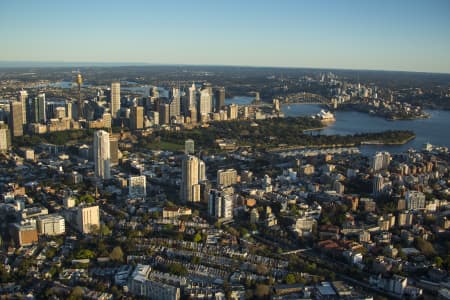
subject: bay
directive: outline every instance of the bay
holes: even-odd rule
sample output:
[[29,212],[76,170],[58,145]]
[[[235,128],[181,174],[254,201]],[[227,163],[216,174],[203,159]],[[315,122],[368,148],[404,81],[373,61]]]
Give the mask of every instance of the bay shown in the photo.
[[[415,139],[403,145],[365,145],[360,147],[362,153],[370,155],[377,151],[388,151],[392,153],[398,153],[403,152],[411,148],[417,149],[421,149],[425,143],[430,143],[435,146],[442,146],[450,148],[450,111],[436,110],[425,110],[432,116],[427,119],[389,121],[383,118],[359,112],[351,111],[338,111],[335,113],[336,121],[325,128],[312,133],[312,134],[339,135],[346,135],[373,132],[379,132],[389,130],[412,130],[416,135]],[[294,117],[301,116],[309,116],[317,113],[323,108],[319,105],[315,104],[292,104],[282,106],[282,111],[288,116]]]

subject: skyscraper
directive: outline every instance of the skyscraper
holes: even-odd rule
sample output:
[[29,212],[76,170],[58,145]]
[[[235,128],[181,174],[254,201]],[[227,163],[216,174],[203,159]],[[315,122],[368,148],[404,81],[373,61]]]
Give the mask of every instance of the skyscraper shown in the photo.
[[208,114],[212,112],[212,98],[213,100],[212,93],[212,89],[210,85],[206,85],[200,92],[199,113],[202,119],[209,115]]
[[94,132],[94,156],[95,170],[95,174],[98,178],[105,179],[110,179],[110,141],[108,132],[101,130]]
[[13,137],[23,136],[23,125],[22,116],[23,118],[22,109],[22,103],[18,101],[12,101],[10,105],[10,129]]
[[223,108],[225,104],[225,88],[223,87],[219,87],[215,92],[215,111],[217,112]]
[[194,107],[197,107],[197,92],[195,84],[193,83],[191,87],[189,89],[188,101],[187,110],[189,110]]
[[389,152],[377,152],[372,159],[372,167],[374,171],[379,171],[379,170],[388,168],[391,160],[391,156]]
[[118,118],[118,113],[120,109],[120,102],[121,98],[120,93],[120,82],[113,82],[111,86],[111,99],[110,108],[111,114],[113,118]]
[[203,181],[207,180],[206,175],[206,167],[205,162],[199,159],[198,166],[198,178],[199,182],[203,182]]
[[103,124],[104,128],[111,128],[112,124],[112,118],[110,113],[106,112],[105,111],[102,115]]
[[7,126],[7,125],[2,122],[0,122],[0,152],[7,151],[9,148],[11,144],[11,140],[10,131]]
[[27,110],[28,104],[27,106],[28,99],[28,95],[27,91],[23,90],[19,91],[19,100],[22,104],[22,113],[23,117],[22,118],[23,124],[27,124]]
[[71,119],[73,118],[72,111],[72,103],[73,102],[70,101],[66,102],[65,106],[66,116],[67,118]]
[[230,104],[228,107],[228,119],[230,120],[234,120],[238,118],[238,105],[236,104]]
[[171,97],[169,105],[170,106],[169,111],[169,118],[181,116],[180,115],[181,101],[181,92],[179,88],[173,88],[172,90]]
[[170,105],[165,103],[161,103],[159,107],[159,118],[160,124],[169,124],[170,122]]
[[117,165],[119,161],[118,153],[119,149],[118,144],[118,138],[116,137],[110,137],[110,166],[115,165]]
[[382,194],[383,190],[385,186],[384,185],[384,179],[382,175],[378,174],[374,177],[373,182],[373,194],[376,196],[380,196],[378,195]]
[[81,98],[81,86],[83,81],[82,78],[81,73],[78,73],[76,78],[76,82],[78,87],[78,120],[83,119],[84,117],[84,104]]
[[197,157],[190,155],[186,155],[182,162],[182,177],[181,188],[180,193],[181,201],[186,202],[199,202],[200,200],[199,170],[199,160]]
[[46,102],[45,93],[39,93],[37,97],[35,97],[32,101],[32,105],[31,110],[32,110],[31,114],[32,118],[31,117],[33,123],[46,123],[47,119],[46,110]]
[[130,117],[130,129],[133,130],[142,129],[144,124],[144,110],[142,106],[134,106],[131,108]]

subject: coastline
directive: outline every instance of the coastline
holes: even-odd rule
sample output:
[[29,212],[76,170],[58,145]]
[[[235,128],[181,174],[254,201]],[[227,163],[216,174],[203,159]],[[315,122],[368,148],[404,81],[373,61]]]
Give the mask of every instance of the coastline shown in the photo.
[[364,145],[403,145],[416,138],[416,137],[414,134],[413,136],[397,142],[385,142],[377,140],[369,141],[363,141],[359,144]]

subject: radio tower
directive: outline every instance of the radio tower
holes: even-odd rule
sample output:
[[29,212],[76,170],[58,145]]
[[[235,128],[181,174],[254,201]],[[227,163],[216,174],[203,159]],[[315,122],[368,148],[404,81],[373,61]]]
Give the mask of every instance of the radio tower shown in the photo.
[[83,119],[83,103],[81,97],[81,87],[83,80],[80,72],[79,70],[76,78],[76,82],[78,86],[78,120]]

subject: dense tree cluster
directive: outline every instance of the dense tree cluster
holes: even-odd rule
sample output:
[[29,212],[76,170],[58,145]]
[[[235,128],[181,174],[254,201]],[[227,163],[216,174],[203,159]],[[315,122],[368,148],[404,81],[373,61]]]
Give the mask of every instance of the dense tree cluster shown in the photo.
[[251,146],[260,149],[264,149],[275,148],[281,146],[356,146],[366,142],[373,142],[389,144],[402,143],[416,137],[412,131],[388,131],[377,133],[364,133],[352,135],[321,135],[305,132],[305,130],[323,127],[320,121],[307,117],[300,117],[298,118],[282,118],[262,120],[256,122],[250,121],[216,122],[207,128],[200,128],[192,130],[184,130],[176,132],[172,132],[164,131],[157,133],[157,139],[166,142],[176,144],[188,139],[192,139],[196,141],[196,146],[202,149],[210,149],[215,147],[215,140],[220,138],[231,139],[235,140],[239,146]]

